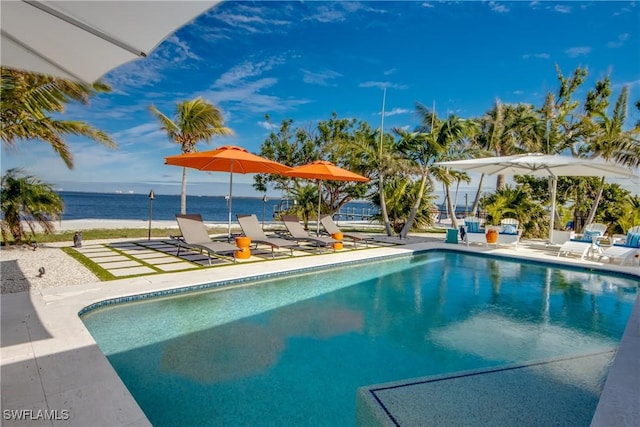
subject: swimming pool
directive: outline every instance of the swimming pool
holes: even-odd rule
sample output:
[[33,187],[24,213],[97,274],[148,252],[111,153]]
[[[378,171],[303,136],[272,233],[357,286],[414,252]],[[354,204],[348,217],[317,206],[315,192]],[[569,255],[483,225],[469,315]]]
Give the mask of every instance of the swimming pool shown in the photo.
[[[606,350],[617,346],[635,301],[638,282],[630,279],[480,256],[435,251],[381,262],[340,267],[231,287],[102,308],[83,314],[83,321],[153,425],[353,425],[356,389],[361,386],[409,378]],[[585,411],[594,412],[598,397],[597,393]]]

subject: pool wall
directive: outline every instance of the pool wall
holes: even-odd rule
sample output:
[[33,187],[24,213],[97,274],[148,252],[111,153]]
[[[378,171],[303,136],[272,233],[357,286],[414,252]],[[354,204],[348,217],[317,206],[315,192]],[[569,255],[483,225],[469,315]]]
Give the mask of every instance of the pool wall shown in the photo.
[[[69,418],[55,423],[71,426],[146,426],[150,423],[95,342],[78,315],[85,308],[109,300],[172,290],[178,288],[259,276],[271,275],[338,264],[342,262],[358,262],[381,256],[396,256],[429,249],[451,250],[453,245],[441,243],[421,243],[412,245],[398,246],[269,261],[182,273],[174,273],[74,286],[3,295],[1,299],[2,337],[0,356],[2,379],[2,407],[9,410],[50,411],[69,410]],[[631,322],[633,333],[625,334],[611,372],[616,373],[614,382],[610,376],[598,408],[619,408],[618,402],[622,402],[622,417],[640,419],[637,406],[630,406],[623,402],[639,396],[638,383],[629,384],[639,373],[637,356],[640,352],[640,316],[636,302]],[[456,251],[472,253],[482,252],[518,259],[548,262],[571,268],[579,267],[619,273],[640,278],[640,270],[636,267],[624,267],[543,255],[525,250],[467,248],[457,245]],[[24,421],[3,420],[5,426],[24,425]],[[619,355],[628,348],[636,353],[624,358]],[[605,422],[609,412],[605,412],[603,416]]]

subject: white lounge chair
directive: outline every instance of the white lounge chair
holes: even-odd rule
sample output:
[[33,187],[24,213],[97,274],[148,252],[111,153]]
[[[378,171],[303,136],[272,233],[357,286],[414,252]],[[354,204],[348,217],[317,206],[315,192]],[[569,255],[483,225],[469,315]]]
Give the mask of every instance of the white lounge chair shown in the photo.
[[465,233],[463,239],[468,247],[471,243],[479,243],[487,245],[485,231],[482,227],[482,223],[480,218],[474,217],[464,217],[464,229]]
[[519,228],[519,220],[512,218],[506,218],[501,220],[501,228],[498,233],[498,237],[497,244],[514,245],[517,250],[519,241],[523,231]]
[[602,253],[602,249],[600,247],[600,242],[606,235],[606,224],[592,223],[585,226],[582,233],[577,235],[576,238],[563,243],[559,249],[557,256],[564,255],[579,254],[582,261],[587,256],[593,255],[595,253]]
[[238,214],[237,217],[239,223],[245,235],[250,238],[252,243],[258,244],[262,244],[271,246],[272,258],[275,258],[274,248],[288,248],[291,252],[291,256],[293,256],[293,247],[297,246],[297,243],[292,241],[281,238],[267,236],[263,231],[255,214],[247,215],[242,215]]
[[368,241],[372,241],[374,240],[372,236],[366,234],[354,232],[345,232],[340,229],[329,215],[324,215],[326,216],[322,216],[320,221],[326,231],[331,235],[338,233],[342,233],[343,237],[347,238],[352,239],[355,247],[356,247],[358,241],[363,241],[368,248]]
[[620,259],[620,264],[623,265],[628,262],[632,266],[636,256],[640,256],[640,226],[634,226],[628,230],[626,237],[620,242],[614,244],[603,251],[598,260],[599,261],[604,257],[608,258],[609,262],[613,262],[616,259]]
[[500,226],[487,226],[482,229],[482,221],[476,217],[466,217],[464,220],[465,235],[464,240],[468,247],[470,243],[479,243],[488,246],[486,235],[487,230],[492,229],[496,231],[498,235],[495,245],[514,245],[516,249],[517,249],[522,230],[519,229],[519,220],[510,218],[503,219]]
[[177,256],[179,256],[181,248],[196,249],[202,253],[207,252],[209,265],[211,265],[211,256],[219,254],[233,254],[234,263],[236,261],[235,252],[241,250],[237,246],[223,242],[213,242],[211,239],[200,214],[176,214],[176,219],[178,223],[182,236],[177,240],[178,244]]

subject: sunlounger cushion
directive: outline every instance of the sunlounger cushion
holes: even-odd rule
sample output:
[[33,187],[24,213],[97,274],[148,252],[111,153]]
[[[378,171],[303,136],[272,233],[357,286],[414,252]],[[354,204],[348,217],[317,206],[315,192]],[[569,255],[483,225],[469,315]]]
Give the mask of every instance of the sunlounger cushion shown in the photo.
[[502,234],[506,234],[513,235],[517,234],[517,229],[515,225],[507,224],[506,226],[505,224],[501,232]]
[[630,232],[626,235],[625,246],[631,247],[640,248],[640,233]]

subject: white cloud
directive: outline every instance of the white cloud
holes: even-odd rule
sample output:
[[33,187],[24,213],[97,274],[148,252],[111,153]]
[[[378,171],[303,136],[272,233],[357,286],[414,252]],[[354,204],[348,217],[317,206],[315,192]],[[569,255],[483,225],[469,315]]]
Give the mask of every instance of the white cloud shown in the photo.
[[551,56],[547,53],[535,53],[531,54],[525,54],[522,56],[524,60],[525,59],[529,59],[533,58],[534,59],[549,59],[550,57]]
[[142,143],[154,143],[157,148],[158,147],[173,145],[174,143],[170,142],[165,131],[162,130],[160,123],[156,121],[142,124],[122,130],[111,135],[113,140],[117,142],[120,148],[128,146],[138,146]]
[[285,99],[271,95],[266,95],[259,92],[273,86],[278,82],[275,78],[263,78],[252,82],[240,82],[232,87],[230,86],[218,88],[215,84],[213,89],[202,94],[205,98],[213,100],[214,104],[220,105],[227,104],[226,108],[230,110],[255,112],[264,113],[265,111],[278,112],[287,111],[299,105],[307,104],[310,101],[302,99]]
[[[385,111],[385,116],[392,116],[406,114],[411,113],[411,110],[407,109],[397,108],[395,108],[389,111]],[[382,113],[377,113],[380,114]]]
[[[315,21],[323,23],[338,22],[342,22],[346,20],[349,14],[360,13],[364,11],[376,13],[387,13],[385,10],[369,6],[377,3],[364,3],[356,1],[349,1],[345,2],[341,2],[315,3],[320,4],[314,13],[304,17],[303,20]],[[313,5],[314,1],[308,4]]]
[[422,7],[429,8],[434,8],[435,6],[431,3],[427,2],[423,2],[422,5]]
[[396,72],[397,70],[396,68],[392,68],[392,69],[387,70],[383,72],[383,75],[390,75]]
[[316,13],[312,15],[303,18],[303,20],[311,20],[324,23],[335,22],[341,22],[345,20],[347,13],[343,10],[335,8],[335,5],[330,3],[330,4],[318,7]]
[[408,89],[408,86],[389,82],[375,81],[369,81],[361,83],[357,86],[365,88],[372,87],[377,87],[382,89],[385,88],[390,88],[394,89],[403,90]]
[[272,70],[274,66],[282,64],[284,60],[278,57],[270,57],[262,61],[254,62],[246,61],[233,67],[228,71],[222,74],[214,83],[214,87],[232,87],[243,83],[250,78],[262,75],[264,72]]
[[566,14],[570,13],[572,9],[570,6],[564,5],[555,5],[553,9],[555,11],[559,13],[563,13]]
[[617,41],[611,41],[607,43],[607,47],[612,48],[619,48],[623,46],[628,39],[629,38],[629,34],[627,33],[623,33],[618,36]]
[[337,85],[328,81],[342,76],[342,74],[331,70],[327,70],[322,72],[313,72],[308,70],[302,69],[303,77],[303,81],[306,83],[323,86],[335,86]]
[[[272,19],[267,16],[272,10],[270,6],[264,7],[258,7],[240,2],[234,2],[231,9],[223,7],[212,9],[207,16],[220,21],[226,25],[233,27],[242,29],[250,33],[268,33],[272,32],[279,27],[290,25],[292,22],[281,19]],[[215,35],[222,36],[219,32],[211,32],[210,35]]]
[[259,127],[263,128],[270,131],[278,129],[279,125],[276,124],[266,120],[264,121],[260,121],[257,123]]
[[136,60],[123,65],[106,75],[105,80],[112,88],[113,93],[126,94],[127,90],[133,87],[136,88],[147,86],[151,86],[162,81],[166,71],[178,67],[185,67],[189,60],[201,61],[201,58],[193,52],[188,44],[174,34],[166,40],[147,57]]
[[505,4],[500,2],[490,1],[489,3],[489,7],[490,7],[492,11],[500,13],[506,13],[510,11],[510,10]]
[[588,54],[592,51],[591,47],[583,46],[579,47],[575,47],[565,50],[565,52],[569,57],[574,58],[579,56],[583,56]]

